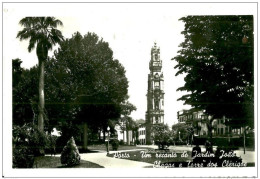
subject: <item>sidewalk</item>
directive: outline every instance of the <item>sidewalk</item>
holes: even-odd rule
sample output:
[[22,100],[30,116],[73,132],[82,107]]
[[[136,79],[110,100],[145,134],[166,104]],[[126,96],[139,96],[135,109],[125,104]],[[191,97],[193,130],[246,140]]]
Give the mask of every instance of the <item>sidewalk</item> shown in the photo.
[[[150,166],[153,166],[153,164],[143,162],[139,162],[125,159],[121,159],[109,157],[105,156],[108,154],[105,152],[101,152],[99,153],[84,153],[79,155],[81,155],[81,159],[84,160],[92,162],[102,166],[106,168],[142,168]],[[123,152],[132,151],[134,150],[125,150],[123,151],[111,151],[110,154],[118,152]],[[135,149],[134,151],[136,151]]]
[[256,158],[255,151],[246,151],[244,155],[244,151],[242,150],[237,150],[235,151],[236,155],[237,156],[242,158],[242,162],[245,163],[251,163],[255,162],[255,156]]

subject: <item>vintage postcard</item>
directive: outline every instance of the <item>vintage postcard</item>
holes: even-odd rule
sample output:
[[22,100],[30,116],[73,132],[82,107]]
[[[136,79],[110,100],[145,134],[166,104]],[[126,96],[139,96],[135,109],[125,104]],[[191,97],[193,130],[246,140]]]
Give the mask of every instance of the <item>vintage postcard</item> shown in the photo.
[[20,177],[129,177],[133,178],[146,177],[183,177],[187,178],[198,177],[258,177],[257,142],[258,126],[257,120],[258,38],[258,2],[240,2],[92,2],[2,2],[3,74],[3,84],[2,154],[3,160],[2,174],[3,178]]

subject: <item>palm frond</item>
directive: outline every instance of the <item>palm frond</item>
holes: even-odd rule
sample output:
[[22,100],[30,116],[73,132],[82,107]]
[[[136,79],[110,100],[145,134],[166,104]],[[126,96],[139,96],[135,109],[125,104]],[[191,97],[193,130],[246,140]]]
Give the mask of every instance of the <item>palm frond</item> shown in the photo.
[[54,44],[57,43],[61,43],[59,42],[64,41],[63,35],[62,35],[61,31],[60,31],[56,29],[52,29],[50,35],[51,40],[52,39]]
[[26,27],[27,28],[31,28],[29,27],[33,26],[33,17],[26,17],[22,19],[21,19],[19,23],[20,25]]
[[62,22],[54,17],[26,17],[22,19],[21,19],[19,23],[20,25],[24,26],[24,29],[18,32],[17,37],[21,40],[25,40],[29,39],[29,43],[28,50],[30,53],[32,49],[36,47],[34,46],[39,43],[44,44],[44,46],[48,49],[52,49],[53,45],[57,43],[59,43],[64,40],[64,39],[61,32],[55,28],[59,25],[63,25]]
[[38,39],[37,38],[35,35],[31,37],[29,42],[28,51],[31,52],[34,48],[36,44]]

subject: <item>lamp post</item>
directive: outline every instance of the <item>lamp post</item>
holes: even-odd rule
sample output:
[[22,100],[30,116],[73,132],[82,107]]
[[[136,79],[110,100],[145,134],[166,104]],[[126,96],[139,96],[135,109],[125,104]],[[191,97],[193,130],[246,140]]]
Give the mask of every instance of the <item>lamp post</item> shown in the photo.
[[107,129],[108,133],[108,139],[107,152],[107,156],[109,153],[109,140],[110,136],[109,135],[110,127],[108,125]]

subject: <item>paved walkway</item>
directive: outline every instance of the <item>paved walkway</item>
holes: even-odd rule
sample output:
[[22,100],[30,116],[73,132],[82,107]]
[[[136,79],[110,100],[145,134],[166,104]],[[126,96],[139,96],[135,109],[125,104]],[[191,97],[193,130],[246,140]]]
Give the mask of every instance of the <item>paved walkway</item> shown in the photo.
[[236,155],[237,156],[242,158],[242,162],[245,163],[250,163],[255,162],[256,155],[254,151],[246,151],[244,155],[244,151],[242,150],[237,150],[235,151]]
[[[135,161],[124,159],[120,159],[106,156],[107,154],[105,151],[101,151],[97,153],[84,153],[79,155],[81,155],[81,159],[84,160],[92,162],[102,166],[106,168],[145,168],[143,167],[153,166],[153,164],[142,162]],[[133,150],[115,151],[108,152],[111,154],[114,153],[119,152],[124,153],[122,152],[134,151],[139,150],[137,149]],[[142,150],[142,149],[138,149],[140,150]]]

